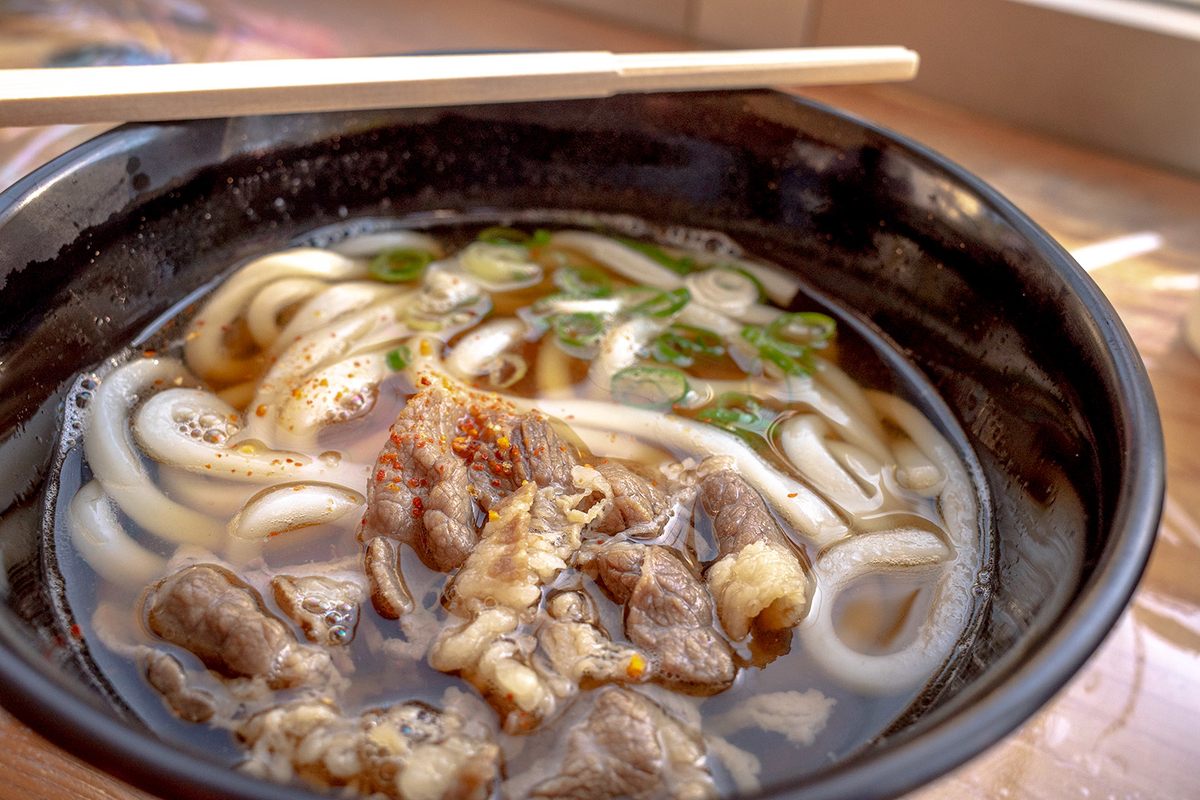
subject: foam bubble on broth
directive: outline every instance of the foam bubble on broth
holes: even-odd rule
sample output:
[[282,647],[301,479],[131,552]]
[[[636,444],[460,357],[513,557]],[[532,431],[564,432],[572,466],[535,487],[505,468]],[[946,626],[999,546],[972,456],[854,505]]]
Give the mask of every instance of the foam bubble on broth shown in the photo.
[[[59,549],[70,601],[97,664],[135,714],[167,739],[184,744],[198,735],[229,764],[243,758],[232,731],[247,714],[326,693],[347,715],[415,699],[439,708],[461,694],[476,726],[500,743],[512,792],[530,789],[564,766],[563,744],[571,730],[585,730],[591,706],[607,684],[629,687],[709,743],[710,781],[723,794],[814,772],[876,737],[940,668],[977,608],[972,589],[983,550],[973,485],[956,452],[937,430],[955,430],[948,417],[933,425],[900,398],[861,389],[835,359],[842,347],[804,340],[821,321],[796,280],[747,257],[726,234],[677,228],[662,230],[625,217],[598,218],[609,234],[564,227],[570,214],[513,215],[514,232],[488,232],[505,257],[486,269],[493,291],[472,293],[482,279],[455,260],[485,224],[434,225],[411,235],[388,221],[359,221],[307,237],[330,254],[307,253],[293,267],[287,252],[268,257],[255,280],[235,276],[222,286],[252,286],[218,307],[230,333],[216,337],[194,318],[184,340],[156,342],[157,373],[234,408],[216,420],[178,408],[180,447],[150,453],[131,418],[165,387],[151,379],[111,406],[126,417],[109,432],[127,443],[126,473],[145,476],[154,493],[133,498],[106,463],[67,459],[59,484],[86,491],[93,517],[60,515],[56,538],[88,545]],[[706,697],[675,693],[650,683],[661,663],[622,628],[621,603],[575,553],[545,573],[518,629],[495,636],[534,638],[550,623],[545,599],[557,592],[581,592],[597,605],[591,626],[625,661],[565,692],[532,732],[513,731],[478,699],[496,688],[434,670],[425,658],[433,641],[462,620],[445,610],[446,575],[427,567],[408,544],[399,546],[399,568],[416,608],[398,620],[384,619],[364,599],[352,641],[331,651],[336,679],[317,688],[262,690],[253,679],[218,677],[194,654],[147,632],[136,610],[145,581],[121,581],[120,560],[95,555],[119,536],[99,537],[96,519],[125,535],[145,563],[216,563],[235,572],[265,610],[306,645],[302,627],[288,618],[269,589],[274,575],[354,572],[361,556],[359,514],[341,507],[360,503],[393,420],[432,373],[457,392],[481,391],[511,397],[515,414],[536,408],[548,414],[585,461],[630,460],[678,491],[672,513],[654,530],[612,534],[643,547],[663,548],[700,582],[724,553],[696,496],[697,468],[715,442],[762,498],[809,583],[800,590],[809,608],[800,623],[727,643],[738,675],[728,688]],[[311,515],[241,541],[234,534],[176,546],[140,524],[164,502],[188,510],[219,531],[284,479],[328,488],[329,503],[307,494]],[[213,726],[180,721],[138,672],[150,648],[173,655],[197,689],[216,697]],[[730,722],[765,696],[803,704],[814,716],[805,733]],[[380,246],[405,251],[428,247],[432,269],[448,276],[432,289],[430,266],[400,280],[371,266]],[[204,349],[196,369],[212,378],[192,375],[186,351],[199,338]],[[581,527],[583,548],[608,544],[587,522]],[[112,362],[100,378],[115,385],[130,363]],[[475,505],[470,523],[485,532],[493,513]],[[275,761],[276,778],[314,780],[305,770],[286,771]],[[701,285],[687,275],[723,273]],[[498,320],[495,336],[472,336]],[[512,656],[537,673],[532,656]],[[839,325],[837,341],[855,336]],[[714,613],[715,635],[727,640]]]

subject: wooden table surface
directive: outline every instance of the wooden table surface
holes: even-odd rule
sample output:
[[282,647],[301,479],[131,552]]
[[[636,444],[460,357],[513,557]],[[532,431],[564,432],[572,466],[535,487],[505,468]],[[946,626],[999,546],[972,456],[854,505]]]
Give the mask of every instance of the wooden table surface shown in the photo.
[[[907,134],[952,158],[999,189],[1070,250],[1117,240],[1112,247],[1087,250],[1092,276],[1111,299],[1140,349],[1156,391],[1167,443],[1168,491],[1162,527],[1152,561],[1133,603],[1099,651],[1067,687],[1035,717],[996,746],[944,778],[910,796],[908,800],[1115,798],[1160,800],[1200,797],[1200,579],[1200,498],[1200,361],[1181,338],[1181,318],[1200,293],[1200,180],[1125,161],[981,119],[923,99],[896,87],[854,87],[803,91],[807,95]],[[287,7],[341,31],[343,51],[351,54],[454,47],[599,47],[618,50],[681,48],[685,43],[510,0],[376,3],[372,0],[326,5],[297,0]],[[0,711],[0,798],[59,800],[143,800],[148,797],[68,755]],[[1123,243],[1150,251],[1120,259]],[[376,16],[346,14],[347,5],[372,9]]]

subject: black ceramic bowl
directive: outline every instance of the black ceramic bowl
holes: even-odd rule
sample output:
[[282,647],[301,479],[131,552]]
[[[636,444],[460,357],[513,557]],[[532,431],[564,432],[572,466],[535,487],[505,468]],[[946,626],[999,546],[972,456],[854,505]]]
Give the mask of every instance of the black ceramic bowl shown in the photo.
[[1151,548],[1164,487],[1161,433],[1147,378],[1131,341],[1098,289],[1058,245],[993,190],[948,161],[902,138],[836,112],[771,92],[631,96],[591,101],[169,123],[122,127],[75,150],[13,186],[0,201],[0,461],[7,594],[0,610],[0,697],[5,707],[53,741],[137,786],[173,798],[296,798],[297,792],[214,767],[201,754],[170,747],[123,717],[64,623],[63,594],[37,531],[59,404],[71,375],[127,344],[170,305],[246,255],[284,244],[302,232],[350,218],[438,210],[557,208],[623,213],[657,222],[727,231],[755,253],[796,267],[810,286],[883,329],[937,389],[965,430],[993,503],[985,521],[996,545],[990,602],[981,604],[977,632],[946,673],[874,745],[812,777],[768,788],[768,793],[816,798],[868,798],[894,796],[933,778],[989,746],[1033,713],[1079,668],[1114,623],[1132,592]]

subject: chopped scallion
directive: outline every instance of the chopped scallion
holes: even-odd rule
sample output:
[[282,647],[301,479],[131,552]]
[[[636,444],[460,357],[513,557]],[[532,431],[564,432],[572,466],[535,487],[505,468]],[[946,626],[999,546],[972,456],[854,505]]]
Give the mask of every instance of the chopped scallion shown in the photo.
[[606,297],[612,294],[612,283],[608,276],[601,270],[591,267],[576,267],[568,266],[558,269],[554,274],[554,283],[566,293],[570,295],[592,297]]
[[515,228],[503,226],[491,226],[480,232],[477,237],[477,241],[493,244],[524,244],[530,238],[529,234]]
[[651,345],[650,352],[656,361],[684,368],[692,366],[697,356],[719,356],[724,354],[725,350],[720,336],[714,332],[703,328],[679,324],[673,324],[663,333],[658,336]]
[[387,354],[386,361],[388,367],[397,372],[404,370],[412,361],[412,356],[411,352],[407,346],[402,345]]
[[826,347],[836,330],[836,322],[828,316],[817,312],[784,313],[773,320],[764,330],[765,335],[777,349],[787,354],[796,356],[805,355],[809,349]]
[[390,283],[411,281],[421,276],[425,268],[433,259],[432,254],[426,251],[413,249],[397,249],[383,252],[374,257],[371,261],[368,268],[370,276],[381,281]]
[[759,402],[749,395],[735,392],[721,394],[717,399],[717,407],[703,410],[697,415],[700,420],[736,433],[741,432],[765,434],[775,416],[773,412],[764,409]]
[[669,317],[681,310],[690,300],[690,293],[687,288],[681,287],[668,291],[659,290],[648,287],[634,287],[630,289],[622,290],[616,294],[629,301],[628,312],[633,315],[644,315],[656,317]]
[[687,275],[703,267],[696,263],[695,259],[689,256],[676,257],[653,245],[635,240],[622,237],[612,237],[623,244],[648,256],[655,261],[680,275]]
[[599,340],[604,330],[603,320],[599,315],[590,313],[557,314],[553,319],[553,327],[556,335],[562,343],[572,347],[586,347]]
[[685,375],[678,370],[662,367],[636,366],[623,369],[614,374],[611,381],[611,390],[615,399],[622,404],[648,408],[668,408],[683,399],[689,391],[689,385]]

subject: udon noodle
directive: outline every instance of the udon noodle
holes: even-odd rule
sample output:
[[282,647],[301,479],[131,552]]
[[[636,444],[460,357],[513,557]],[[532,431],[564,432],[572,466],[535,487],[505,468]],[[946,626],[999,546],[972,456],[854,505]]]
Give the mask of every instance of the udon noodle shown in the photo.
[[66,509],[73,548],[100,579],[92,627],[106,648],[132,663],[175,718],[230,731],[248,773],[409,800],[460,797],[700,797],[756,788],[772,773],[746,744],[782,735],[786,747],[810,747],[837,713],[837,697],[910,697],[945,665],[970,620],[981,549],[976,494],[960,457],[931,421],[898,396],[860,387],[838,364],[839,326],[822,312],[787,310],[806,302],[788,273],[730,252],[688,251],[591,231],[489,228],[475,235],[396,230],[347,237],[327,248],[299,247],[254,258],[217,285],[174,346],[115,364],[95,387],[84,434],[85,481]]

